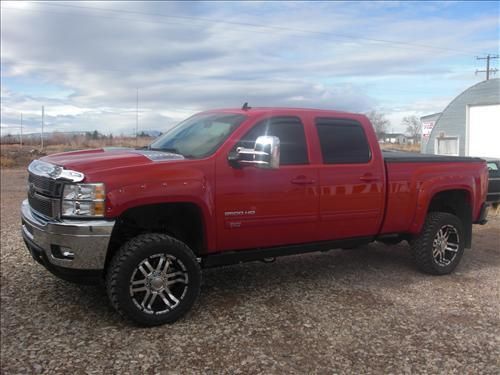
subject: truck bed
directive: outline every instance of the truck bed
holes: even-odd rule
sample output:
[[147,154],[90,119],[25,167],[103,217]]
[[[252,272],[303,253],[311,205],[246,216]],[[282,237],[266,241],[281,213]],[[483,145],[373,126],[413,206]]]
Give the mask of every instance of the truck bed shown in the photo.
[[[387,193],[386,210],[381,234],[393,233],[416,232],[421,229],[415,225],[421,221],[420,215],[427,210],[427,204],[435,193],[440,191],[440,185],[446,190],[451,181],[458,186],[469,186],[472,180],[475,185],[479,183],[482,170],[476,165],[482,163],[486,169],[485,160],[475,157],[464,157],[433,155],[394,151],[383,151],[382,153],[386,167]],[[471,191],[471,202],[482,202],[487,196],[481,197],[482,191],[486,192],[486,186],[483,190],[478,184]],[[478,217],[481,204],[473,204],[473,221]]]
[[468,157],[452,156],[438,155],[424,154],[408,152],[399,151],[384,150],[382,153],[384,160],[388,163],[395,163],[402,162],[406,163],[411,162],[419,163],[436,162],[481,162],[483,159],[475,157]]

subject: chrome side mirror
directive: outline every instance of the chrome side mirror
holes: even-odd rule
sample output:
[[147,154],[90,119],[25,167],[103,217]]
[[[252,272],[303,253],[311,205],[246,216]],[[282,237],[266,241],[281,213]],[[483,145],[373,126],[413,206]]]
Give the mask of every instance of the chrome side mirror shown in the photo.
[[274,136],[259,136],[255,143],[254,149],[239,147],[236,150],[236,155],[230,158],[230,162],[232,161],[242,165],[253,165],[256,167],[266,169],[275,169],[279,168],[280,154],[280,141],[278,137]]

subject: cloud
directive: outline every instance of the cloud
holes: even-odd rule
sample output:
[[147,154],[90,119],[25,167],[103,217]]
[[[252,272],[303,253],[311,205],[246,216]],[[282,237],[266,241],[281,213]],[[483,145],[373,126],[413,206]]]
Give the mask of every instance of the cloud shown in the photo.
[[[441,16],[437,8],[433,17],[418,17],[417,5],[380,3],[376,6],[363,3],[254,3],[153,2],[119,3],[108,2],[74,3],[32,3],[2,2],[2,127],[14,123],[20,112],[25,114],[28,126],[37,129],[42,104],[46,109],[48,129],[57,130],[90,130],[100,128],[116,132],[133,133],[135,125],[136,92],[139,88],[140,128],[162,130],[196,111],[217,107],[238,107],[247,100],[254,106],[297,106],[327,108],[363,112],[375,107],[396,112],[382,100],[376,90],[367,90],[367,81],[376,84],[382,94],[388,80],[404,89],[411,83],[424,79],[431,81],[443,75],[453,75],[456,58],[472,45],[487,49],[497,44],[497,20],[486,13],[466,21]],[[444,49],[427,49],[404,44],[405,40],[420,45],[438,45]],[[396,104],[409,108],[420,103],[413,97],[411,102]],[[472,73],[458,80],[467,85],[474,79]],[[49,87],[60,87],[57,97],[48,95]],[[388,44],[375,40],[398,40],[403,44]],[[29,82],[21,88],[19,81]],[[396,93],[392,102],[399,100]]]

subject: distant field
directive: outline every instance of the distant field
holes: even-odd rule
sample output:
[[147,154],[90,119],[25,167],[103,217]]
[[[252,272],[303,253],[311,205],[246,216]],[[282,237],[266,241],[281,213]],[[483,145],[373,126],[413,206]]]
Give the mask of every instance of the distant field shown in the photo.
[[409,145],[393,144],[380,144],[380,147],[384,150],[390,150],[403,151],[420,153],[420,144]]
[[140,137],[136,139],[135,137],[119,137],[100,139],[88,139],[83,136],[79,137],[73,137],[69,139],[47,139],[43,151],[41,149],[39,144],[35,145],[23,145],[23,148],[18,144],[4,144],[0,145],[0,167],[7,168],[26,167],[32,160],[42,156],[57,153],[85,149],[108,147],[142,147],[151,143],[154,138],[150,137]]

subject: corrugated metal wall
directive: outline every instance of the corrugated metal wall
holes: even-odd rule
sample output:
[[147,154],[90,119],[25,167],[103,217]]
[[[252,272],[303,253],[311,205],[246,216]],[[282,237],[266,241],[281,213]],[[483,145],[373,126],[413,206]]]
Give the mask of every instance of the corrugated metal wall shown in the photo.
[[435,150],[436,138],[444,135],[446,137],[458,137],[459,141],[459,155],[465,155],[466,149],[466,129],[467,105],[477,105],[500,104],[500,78],[497,78],[481,82],[467,89],[453,100],[446,108],[438,119],[431,133],[428,142],[422,148],[423,153],[435,154]]

